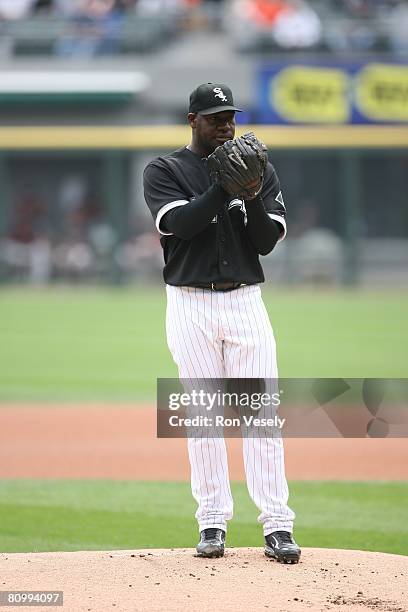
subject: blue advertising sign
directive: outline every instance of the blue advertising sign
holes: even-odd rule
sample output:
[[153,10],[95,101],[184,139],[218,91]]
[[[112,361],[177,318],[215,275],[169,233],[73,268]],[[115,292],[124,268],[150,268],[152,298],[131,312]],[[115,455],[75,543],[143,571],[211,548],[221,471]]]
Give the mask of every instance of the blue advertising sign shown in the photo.
[[329,124],[408,123],[408,64],[375,62],[357,64],[313,63],[284,63],[269,65],[261,68],[258,73],[258,106],[255,120],[260,123],[273,124]]

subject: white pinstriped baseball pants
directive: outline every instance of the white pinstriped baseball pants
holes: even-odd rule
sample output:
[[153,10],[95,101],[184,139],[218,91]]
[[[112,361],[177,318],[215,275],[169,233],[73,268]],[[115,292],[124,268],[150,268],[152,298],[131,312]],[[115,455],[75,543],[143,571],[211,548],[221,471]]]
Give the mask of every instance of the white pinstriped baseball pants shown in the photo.
[[[167,301],[166,326],[168,346],[178,367],[180,378],[277,378],[276,346],[270,322],[261,295],[261,288],[257,285],[247,286],[228,292],[214,292],[210,290],[166,285]],[[243,437],[243,455],[247,486],[252,499],[260,511],[258,522],[262,523],[264,535],[279,530],[292,531],[295,514],[288,506],[288,488],[285,476],[283,438]],[[227,522],[233,516],[233,501],[230,488],[226,447],[224,438],[188,438],[188,451],[191,468],[191,481],[192,493],[198,504],[196,515],[200,531],[211,526],[227,530]]]

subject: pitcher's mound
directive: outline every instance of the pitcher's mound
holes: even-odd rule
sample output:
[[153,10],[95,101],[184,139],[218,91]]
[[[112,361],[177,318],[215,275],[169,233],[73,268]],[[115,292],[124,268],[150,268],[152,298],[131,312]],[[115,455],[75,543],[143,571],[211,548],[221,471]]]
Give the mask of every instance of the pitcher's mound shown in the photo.
[[283,565],[265,557],[261,548],[228,548],[224,558],[207,560],[195,557],[192,549],[93,552],[10,554],[0,554],[0,591],[15,590],[64,591],[64,608],[35,608],[39,610],[51,610],[104,612],[108,610],[148,612],[193,610],[199,612],[225,610],[250,612],[264,610],[291,612],[309,610],[356,610],[375,610],[379,612],[408,612],[408,557],[381,553],[323,549],[303,549],[300,563],[296,565]]

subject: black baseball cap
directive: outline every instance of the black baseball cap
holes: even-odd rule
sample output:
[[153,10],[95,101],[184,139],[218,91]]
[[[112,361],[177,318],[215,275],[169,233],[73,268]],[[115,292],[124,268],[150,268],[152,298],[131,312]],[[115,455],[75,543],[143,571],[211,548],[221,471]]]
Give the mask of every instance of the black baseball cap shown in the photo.
[[189,112],[203,115],[207,115],[224,111],[233,111],[242,112],[240,108],[235,108],[231,89],[226,84],[211,83],[207,83],[198,86],[190,95],[190,99]]

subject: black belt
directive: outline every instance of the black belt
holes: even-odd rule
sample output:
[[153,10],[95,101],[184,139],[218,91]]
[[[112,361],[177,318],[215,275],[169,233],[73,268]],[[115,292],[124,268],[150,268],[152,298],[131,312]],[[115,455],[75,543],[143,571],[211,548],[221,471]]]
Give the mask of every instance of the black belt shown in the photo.
[[241,287],[246,286],[244,283],[230,282],[218,282],[214,283],[202,283],[194,285],[195,288],[199,288],[206,289],[214,291],[228,292]]

